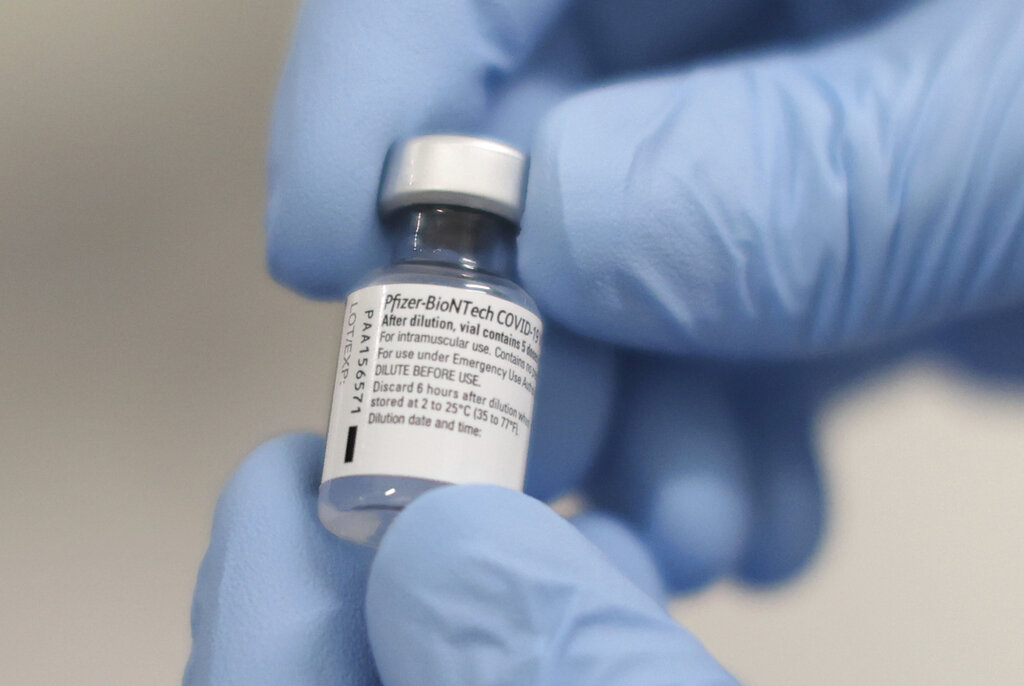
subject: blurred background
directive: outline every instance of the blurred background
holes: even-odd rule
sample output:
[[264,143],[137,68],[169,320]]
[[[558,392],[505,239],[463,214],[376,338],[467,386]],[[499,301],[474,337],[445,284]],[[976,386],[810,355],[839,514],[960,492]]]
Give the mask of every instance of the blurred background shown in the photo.
[[[9,684],[169,684],[178,682],[189,650],[188,617],[192,586],[205,547],[217,492],[242,457],[264,439],[292,429],[324,430],[340,328],[338,306],[305,301],[271,282],[263,267],[263,160],[270,102],[298,4],[294,2],[200,2],[196,0],[95,0],[74,3],[6,1],[0,22],[0,431],[0,681]],[[1024,389],[992,388],[927,358],[907,362],[844,396],[825,412],[819,431],[831,496],[829,537],[814,566],[799,580],[773,593],[754,593],[725,583],[675,604],[672,611],[704,640],[723,663],[750,684],[1019,683],[1024,672],[1024,519]]]

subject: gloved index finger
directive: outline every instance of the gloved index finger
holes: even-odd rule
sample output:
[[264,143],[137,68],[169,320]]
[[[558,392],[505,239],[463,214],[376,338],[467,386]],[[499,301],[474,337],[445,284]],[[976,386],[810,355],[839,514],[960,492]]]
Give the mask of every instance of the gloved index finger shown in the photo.
[[399,0],[384,2],[309,0],[302,11],[276,99],[269,153],[267,227],[267,261],[273,277],[303,294],[325,298],[339,297],[369,268],[381,264],[387,252],[378,228],[375,205],[380,170],[387,148],[395,139],[424,132],[455,131],[470,133],[478,130],[493,93],[522,62],[569,0],[458,0],[440,3]]
[[922,4],[882,26],[809,51],[753,55],[657,77],[599,88],[567,100],[547,115],[535,141],[519,251],[521,279],[543,310],[581,334],[640,348],[743,357],[793,355],[845,350],[1024,301],[1024,134],[1017,122],[1024,121],[1024,7],[1015,0],[981,3],[946,0]]

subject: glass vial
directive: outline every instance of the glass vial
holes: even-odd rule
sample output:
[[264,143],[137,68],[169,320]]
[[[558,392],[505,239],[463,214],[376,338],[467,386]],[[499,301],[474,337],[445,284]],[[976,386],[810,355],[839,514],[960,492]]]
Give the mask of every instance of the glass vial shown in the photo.
[[397,144],[388,155],[379,200],[381,214],[396,243],[392,264],[369,274],[348,296],[319,497],[319,517],[326,528],[342,539],[375,546],[396,514],[421,493],[442,485],[456,483],[491,483],[522,490],[543,327],[533,300],[514,282],[516,241],[524,191],[526,158],[519,150],[487,139],[433,134]]

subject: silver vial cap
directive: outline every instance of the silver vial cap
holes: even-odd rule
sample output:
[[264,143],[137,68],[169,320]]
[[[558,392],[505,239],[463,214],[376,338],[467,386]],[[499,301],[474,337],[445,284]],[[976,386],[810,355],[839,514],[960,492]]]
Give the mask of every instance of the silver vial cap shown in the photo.
[[493,213],[517,224],[521,218],[525,183],[526,155],[515,148],[489,139],[455,135],[426,135],[396,143],[389,154],[380,189],[379,206],[382,215],[386,216],[401,208],[413,205],[434,204],[461,206]]

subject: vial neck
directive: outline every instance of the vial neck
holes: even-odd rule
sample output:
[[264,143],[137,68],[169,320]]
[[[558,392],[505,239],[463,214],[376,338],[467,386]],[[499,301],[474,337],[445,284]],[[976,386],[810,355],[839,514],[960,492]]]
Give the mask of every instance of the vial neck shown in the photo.
[[453,206],[424,206],[411,208],[397,215],[392,223],[397,238],[392,262],[412,262],[433,264],[471,271],[479,271],[513,279],[515,267],[515,244],[517,227],[506,220],[486,212]]

